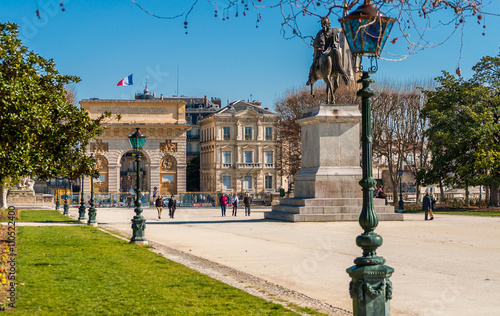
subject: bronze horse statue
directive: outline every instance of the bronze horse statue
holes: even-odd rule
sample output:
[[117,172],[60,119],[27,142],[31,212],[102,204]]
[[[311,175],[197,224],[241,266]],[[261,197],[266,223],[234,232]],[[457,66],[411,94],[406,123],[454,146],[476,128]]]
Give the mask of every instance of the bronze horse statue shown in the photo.
[[334,47],[322,54],[318,59],[317,66],[314,72],[312,72],[309,79],[306,84],[311,86],[311,94],[314,98],[314,93],[313,89],[314,83],[318,80],[323,79],[326,85],[327,104],[335,104],[335,98],[334,94],[339,86],[339,77],[342,77],[347,86],[349,83],[350,79],[341,64],[340,51]]

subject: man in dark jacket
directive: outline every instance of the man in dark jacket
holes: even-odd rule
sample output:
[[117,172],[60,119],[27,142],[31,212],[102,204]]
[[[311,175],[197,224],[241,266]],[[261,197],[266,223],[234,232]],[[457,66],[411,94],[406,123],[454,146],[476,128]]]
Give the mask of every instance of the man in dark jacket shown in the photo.
[[158,213],[158,219],[161,219],[161,216],[162,210],[165,205],[161,195],[159,195],[155,202],[155,205],[157,209]]
[[[432,205],[431,198],[429,194],[430,193],[426,193],[426,194],[423,199],[422,204],[422,210],[425,211],[425,220],[428,220],[428,214],[431,209]],[[431,220],[433,220],[433,217],[431,217]]]
[[174,218],[174,214],[176,209],[176,200],[174,195],[171,195],[171,197],[168,204],[169,211],[169,215],[172,219]]
[[245,216],[250,216],[250,209],[252,201],[252,199],[249,195],[249,193],[246,193],[246,195],[243,201],[243,203],[245,206]]

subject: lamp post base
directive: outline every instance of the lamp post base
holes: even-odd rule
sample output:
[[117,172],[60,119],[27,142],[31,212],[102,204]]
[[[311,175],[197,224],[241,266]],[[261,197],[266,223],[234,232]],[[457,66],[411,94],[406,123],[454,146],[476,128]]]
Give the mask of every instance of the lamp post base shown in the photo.
[[98,224],[96,220],[96,209],[92,206],[91,206],[88,211],[89,215],[88,225],[90,225],[94,227],[98,227]]
[[79,208],[79,215],[78,220],[81,221],[85,221],[85,210],[86,210],[85,206],[81,205]]
[[130,243],[134,243],[143,245],[148,243],[148,241],[145,237],[144,235],[145,227],[145,219],[142,215],[137,215],[133,217],[132,221],[132,225],[133,235],[130,241]]
[[392,299],[392,284],[389,278],[395,270],[393,268],[380,264],[381,265],[352,266],[346,270],[352,279],[349,288],[350,295],[353,301],[353,314],[357,316],[369,316],[390,315],[390,299]]
[[398,210],[398,213],[403,213],[404,209],[404,201],[400,198]]
[[63,215],[69,215],[69,205],[66,203],[65,202],[63,209]]

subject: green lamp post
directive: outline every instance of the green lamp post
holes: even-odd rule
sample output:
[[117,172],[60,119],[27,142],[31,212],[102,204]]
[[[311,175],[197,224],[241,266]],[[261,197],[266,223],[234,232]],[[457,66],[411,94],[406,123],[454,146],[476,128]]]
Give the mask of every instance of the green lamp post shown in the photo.
[[367,71],[362,69],[361,62],[357,71],[362,71],[362,78],[357,82],[362,84],[362,89],[356,93],[362,98],[362,159],[363,179],[359,182],[363,192],[363,205],[359,219],[359,223],[364,232],[356,238],[356,244],[363,249],[363,255],[354,260],[355,265],[346,270],[352,279],[349,290],[353,303],[353,309],[354,315],[390,315],[389,301],[392,297],[392,284],[389,279],[395,269],[385,265],[385,258],[376,255],[376,250],[383,242],[382,237],[374,232],[379,220],[374,208],[373,189],[376,183],[372,175],[372,144],[371,121],[371,97],[376,93],[368,86],[374,82],[368,75],[377,71],[377,59],[383,48],[394,23],[395,19],[387,17],[382,13],[368,0],[348,15],[340,19],[344,33],[353,56],[367,56],[370,61],[370,66]]
[[59,195],[58,184],[59,186],[59,181],[60,180],[56,179],[55,178],[56,184],[55,188],[56,186],[55,192],[56,198],[55,209],[58,210],[59,210],[60,204]]
[[64,186],[65,201],[64,203],[63,210],[63,215],[69,215],[68,194],[67,196],[67,187],[69,184],[69,179],[66,179],[67,182],[66,183]]
[[[93,173],[90,177],[91,194],[90,201],[90,206],[88,210],[88,216],[89,218],[87,224],[95,227],[99,226],[96,220],[96,210],[94,206],[94,194],[93,183],[94,175]],[[91,157],[93,160],[94,158],[93,163],[95,166],[95,159],[91,153]]]
[[80,221],[84,221],[85,219],[85,210],[84,193],[84,177],[82,174],[81,181],[81,188],[80,203],[79,212],[79,216],[78,220]]
[[142,155],[140,151],[143,147],[147,139],[145,135],[141,133],[139,128],[136,128],[136,131],[128,136],[131,147],[137,152],[136,161],[136,170],[137,174],[136,189],[136,194],[135,207],[134,211],[136,214],[132,220],[132,225],[133,235],[129,243],[135,243],[143,245],[148,243],[148,242],[144,235],[145,225],[145,218],[141,215],[142,211],[141,204],[141,181],[140,177],[141,175],[140,164]]

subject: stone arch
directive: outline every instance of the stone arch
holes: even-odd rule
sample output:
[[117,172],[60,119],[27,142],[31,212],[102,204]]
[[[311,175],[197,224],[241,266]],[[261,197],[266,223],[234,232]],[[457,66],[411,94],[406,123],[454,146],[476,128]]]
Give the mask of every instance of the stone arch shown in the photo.
[[165,155],[160,161],[160,194],[164,196],[177,195],[177,160],[173,155]]

